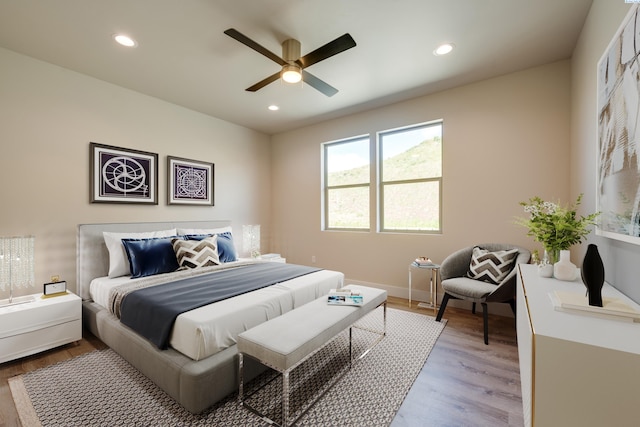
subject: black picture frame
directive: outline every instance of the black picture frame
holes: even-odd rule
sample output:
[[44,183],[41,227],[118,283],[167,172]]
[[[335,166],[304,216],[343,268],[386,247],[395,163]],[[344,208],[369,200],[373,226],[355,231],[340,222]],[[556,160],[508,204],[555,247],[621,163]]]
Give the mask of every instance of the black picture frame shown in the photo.
[[167,204],[172,205],[189,205],[214,206],[214,172],[215,164],[202,161],[188,159],[172,156],[167,156]]
[[158,155],[154,153],[90,142],[90,203],[129,203],[158,205]]

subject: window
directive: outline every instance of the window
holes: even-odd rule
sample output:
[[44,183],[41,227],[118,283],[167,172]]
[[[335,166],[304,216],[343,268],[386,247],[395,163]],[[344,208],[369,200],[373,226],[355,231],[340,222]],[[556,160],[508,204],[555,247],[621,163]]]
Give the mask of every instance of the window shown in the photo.
[[370,145],[369,136],[357,138],[324,144],[324,229],[332,229],[370,230],[370,224]]
[[378,153],[379,159],[378,164],[379,218],[381,231],[428,232],[441,232],[442,145],[442,123],[438,122],[378,133],[379,148]]
[[[377,136],[377,151],[372,155],[374,143],[368,135],[335,142],[325,143],[323,147],[324,174],[323,187],[323,229],[369,231],[371,218],[376,218],[379,231],[434,233],[441,232],[442,147],[442,121],[403,128],[379,132]],[[375,192],[371,188],[372,179],[378,184]],[[370,168],[373,160],[376,168]]]

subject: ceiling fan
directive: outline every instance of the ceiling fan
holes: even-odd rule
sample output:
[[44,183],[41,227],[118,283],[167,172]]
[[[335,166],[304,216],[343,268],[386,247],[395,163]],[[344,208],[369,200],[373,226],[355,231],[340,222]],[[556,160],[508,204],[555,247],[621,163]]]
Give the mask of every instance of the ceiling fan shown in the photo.
[[286,82],[295,83],[302,80],[317,90],[329,97],[335,95],[338,91],[337,89],[306,71],[305,68],[356,46],[354,39],[347,33],[339,37],[302,57],[300,56],[301,48],[300,41],[293,39],[285,40],[282,44],[282,57],[275,54],[233,28],[224,31],[224,33],[282,66],[281,70],[246,89],[248,91],[254,92],[275,81],[282,77]]

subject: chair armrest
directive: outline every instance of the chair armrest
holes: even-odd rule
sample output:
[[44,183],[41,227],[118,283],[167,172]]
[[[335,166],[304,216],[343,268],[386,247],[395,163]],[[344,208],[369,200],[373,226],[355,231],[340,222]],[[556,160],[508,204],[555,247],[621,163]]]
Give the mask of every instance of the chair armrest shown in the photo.
[[473,251],[473,247],[468,247],[459,250],[447,256],[440,266],[440,277],[442,281],[450,278],[466,276],[468,271]]

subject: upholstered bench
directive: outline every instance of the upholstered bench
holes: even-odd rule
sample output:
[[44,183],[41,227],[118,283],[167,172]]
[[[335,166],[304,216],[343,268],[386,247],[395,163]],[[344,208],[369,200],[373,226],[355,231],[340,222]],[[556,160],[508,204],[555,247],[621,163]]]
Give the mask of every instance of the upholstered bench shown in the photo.
[[[238,336],[237,345],[239,356],[239,403],[266,419],[263,414],[248,405],[243,396],[243,358],[249,356],[282,374],[282,426],[288,426],[297,420],[289,420],[289,376],[290,372],[330,342],[342,331],[353,326],[356,321],[379,306],[383,305],[384,326],[379,338],[373,345],[380,341],[386,333],[386,307],[387,291],[352,284],[346,287],[363,294],[363,306],[344,306],[327,304],[327,296],[322,297],[244,332]],[[351,351],[351,332],[350,334],[350,353]],[[270,419],[271,423],[278,424]]]

